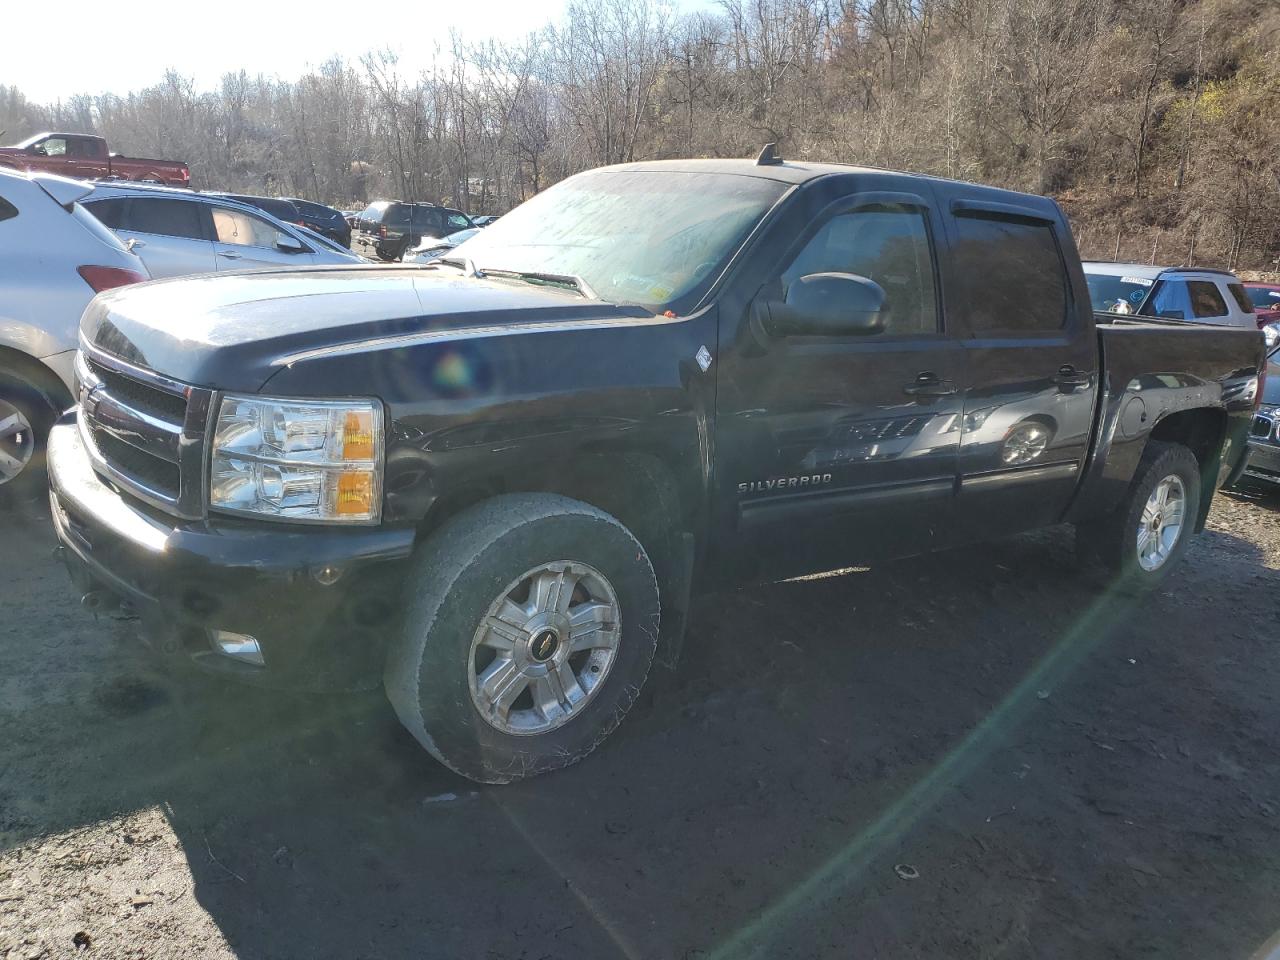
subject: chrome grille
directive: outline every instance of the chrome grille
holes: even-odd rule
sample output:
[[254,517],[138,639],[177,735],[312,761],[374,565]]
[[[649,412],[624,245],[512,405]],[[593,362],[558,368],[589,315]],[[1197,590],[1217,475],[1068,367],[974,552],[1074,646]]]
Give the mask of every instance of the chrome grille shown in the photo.
[[76,368],[81,430],[97,473],[121,491],[175,516],[196,519],[204,514],[205,441],[212,391],[187,386],[82,345]]
[[1256,438],[1267,439],[1271,437],[1275,424],[1272,418],[1258,413],[1254,418],[1251,430],[1251,436]]

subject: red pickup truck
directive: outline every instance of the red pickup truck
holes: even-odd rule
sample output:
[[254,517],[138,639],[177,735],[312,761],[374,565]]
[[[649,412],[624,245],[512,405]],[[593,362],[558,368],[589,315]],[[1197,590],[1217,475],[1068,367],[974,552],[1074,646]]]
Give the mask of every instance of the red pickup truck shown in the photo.
[[0,147],[0,165],[26,170],[48,172],[84,179],[113,179],[154,182],[186,188],[191,184],[188,164],[178,161],[127,157],[110,153],[105,138],[89,135],[61,133],[40,133],[12,147]]

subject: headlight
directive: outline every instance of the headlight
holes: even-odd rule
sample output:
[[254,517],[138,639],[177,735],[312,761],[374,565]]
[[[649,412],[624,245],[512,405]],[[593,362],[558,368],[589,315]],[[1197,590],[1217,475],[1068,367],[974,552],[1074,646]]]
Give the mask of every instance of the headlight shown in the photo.
[[382,486],[383,432],[381,404],[368,400],[308,401],[225,395],[222,399],[212,443],[210,491],[210,508],[226,512],[259,515],[297,521],[375,523],[380,519]]

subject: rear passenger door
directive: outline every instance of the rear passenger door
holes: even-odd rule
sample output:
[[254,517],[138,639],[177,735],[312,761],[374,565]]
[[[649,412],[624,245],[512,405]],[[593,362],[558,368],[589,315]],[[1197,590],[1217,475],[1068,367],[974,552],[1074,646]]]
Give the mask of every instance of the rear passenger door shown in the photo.
[[1068,506],[1090,442],[1099,371],[1098,354],[1089,301],[1079,302],[1066,265],[1075,252],[1069,236],[1043,208],[960,198],[951,203],[947,225],[951,247],[948,315],[964,325],[969,383],[964,396],[959,457],[959,515],[964,536],[982,538],[1057,522]]
[[154,279],[210,272],[215,269],[213,247],[208,238],[207,220],[203,204],[178,197],[134,197],[95,201],[90,208],[104,224],[115,229],[117,234],[144,262]]

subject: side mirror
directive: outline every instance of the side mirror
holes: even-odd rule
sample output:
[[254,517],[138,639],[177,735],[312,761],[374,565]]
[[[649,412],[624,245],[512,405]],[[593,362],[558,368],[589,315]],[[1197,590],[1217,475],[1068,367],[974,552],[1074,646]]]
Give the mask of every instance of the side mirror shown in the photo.
[[1280,323],[1273,323],[1265,326],[1263,329],[1265,348],[1268,354],[1276,350],[1280,345]]
[[783,302],[774,301],[769,304],[769,332],[776,336],[808,335],[815,336],[873,335],[884,331],[887,311],[884,290],[871,279],[853,274],[829,272],[806,275],[791,283]]
[[47,154],[42,144],[36,144],[28,147],[28,152],[33,154],[42,156]]
[[282,252],[294,254],[299,253],[304,253],[306,249],[302,242],[291,236],[282,234],[277,239],[276,248]]

